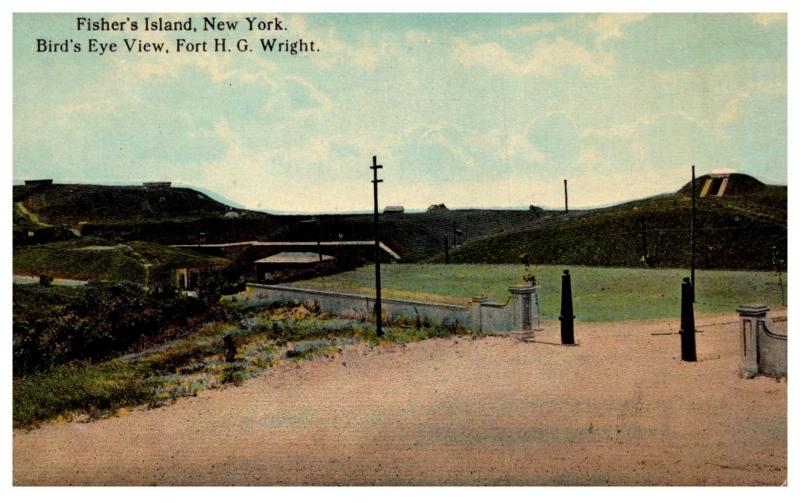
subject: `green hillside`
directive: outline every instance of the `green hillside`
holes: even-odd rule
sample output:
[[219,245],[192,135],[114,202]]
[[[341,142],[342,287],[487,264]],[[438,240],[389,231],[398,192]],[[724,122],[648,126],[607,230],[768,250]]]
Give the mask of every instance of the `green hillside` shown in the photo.
[[[564,264],[640,267],[687,267],[690,263],[690,234],[691,196],[675,194],[650,198],[601,209],[545,220],[526,229],[473,240],[451,252],[450,261],[457,263],[499,263]],[[787,241],[787,187],[769,186],[754,194],[699,199],[697,203],[696,232],[697,267],[705,269],[744,269],[767,270],[776,269],[775,261],[785,260]],[[444,257],[440,254],[430,260],[441,263]]]
[[225,265],[230,262],[221,258],[209,256],[186,250],[173,248],[158,244],[137,241],[121,244],[86,238],[39,245],[16,247],[13,253],[13,274],[35,276],[46,275],[54,277],[83,280],[130,281],[148,285],[153,278],[162,278],[173,269],[180,267],[201,267],[207,265]]
[[[690,259],[688,231],[691,199],[685,187],[678,192],[593,210],[549,211],[538,209],[526,210],[442,209],[419,213],[381,213],[381,239],[401,255],[401,262],[444,262],[447,242],[450,263],[545,263],[637,267],[687,267]],[[191,188],[79,185],[51,185],[14,187],[14,243],[18,245],[73,239],[75,235],[92,236],[111,241],[142,241],[165,244],[218,243],[257,240],[312,241],[321,240],[372,240],[372,214],[278,215],[242,210],[235,210]],[[787,228],[787,191],[785,186],[765,186],[754,180],[753,186],[723,197],[710,197],[698,200],[697,227],[697,266],[709,269],[774,269],[776,261],[785,260]]]
[[54,184],[33,187],[17,185],[13,187],[13,195],[15,203],[20,203],[30,212],[46,223],[76,226],[84,222],[99,223],[117,223],[148,220],[186,220],[194,218],[213,216],[223,216],[229,207],[193,189],[171,187],[117,186],[75,184]]

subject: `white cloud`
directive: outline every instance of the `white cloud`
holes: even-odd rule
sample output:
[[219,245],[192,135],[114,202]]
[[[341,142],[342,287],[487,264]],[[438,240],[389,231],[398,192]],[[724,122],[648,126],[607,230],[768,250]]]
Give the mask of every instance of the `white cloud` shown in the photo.
[[634,138],[642,128],[652,125],[663,119],[671,117],[679,117],[699,127],[704,127],[705,124],[688,113],[681,111],[670,112],[653,115],[644,115],[630,122],[611,125],[605,128],[588,128],[581,131],[581,136],[586,137],[629,139]]
[[620,38],[624,38],[624,34],[622,28],[626,25],[631,23],[638,22],[648,17],[648,14],[639,14],[632,13],[628,14],[599,14],[593,21],[589,23],[589,27],[597,34],[596,43],[601,44],[610,39]]
[[733,123],[738,119],[740,110],[745,102],[756,94],[765,94],[778,95],[785,94],[785,89],[782,84],[771,83],[760,83],[750,88],[744,90],[733,95],[726,103],[714,121],[714,125],[721,131],[727,126]]
[[556,23],[551,21],[542,21],[517,27],[511,30],[512,34],[542,34],[549,33],[555,30],[560,26]]
[[458,41],[452,55],[464,65],[471,66],[479,65],[487,67],[494,71],[516,75],[552,78],[559,76],[566,68],[574,68],[589,76],[605,76],[610,74],[614,61],[614,55],[608,51],[592,50],[565,38],[559,37],[552,41],[540,40],[534,45],[528,57],[514,55],[504,47],[494,42],[468,46],[464,41]]

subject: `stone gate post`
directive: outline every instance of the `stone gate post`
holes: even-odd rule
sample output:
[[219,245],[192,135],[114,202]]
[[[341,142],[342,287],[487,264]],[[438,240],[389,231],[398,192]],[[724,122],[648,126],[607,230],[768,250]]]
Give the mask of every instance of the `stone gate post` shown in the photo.
[[525,333],[530,331],[539,326],[538,286],[528,286],[515,286],[508,289],[512,296],[513,314],[513,332]]
[[761,304],[756,305],[746,305],[740,306],[737,310],[740,316],[742,322],[742,326],[740,334],[740,352],[741,362],[740,366],[742,373],[749,376],[754,375],[759,373],[758,349],[758,341],[759,323],[766,323],[766,315],[769,310],[768,306]]

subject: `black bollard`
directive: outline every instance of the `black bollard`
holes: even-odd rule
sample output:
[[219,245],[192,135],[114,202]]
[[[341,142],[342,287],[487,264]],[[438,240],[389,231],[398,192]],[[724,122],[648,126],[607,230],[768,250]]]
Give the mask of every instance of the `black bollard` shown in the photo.
[[561,342],[565,345],[574,345],[574,316],[572,299],[570,274],[568,270],[564,270],[562,277],[561,313],[559,317],[561,324]]
[[697,362],[696,350],[695,327],[693,308],[692,284],[689,278],[684,278],[682,284],[681,307],[681,326],[680,330],[681,340],[681,357],[683,361],[692,362]]

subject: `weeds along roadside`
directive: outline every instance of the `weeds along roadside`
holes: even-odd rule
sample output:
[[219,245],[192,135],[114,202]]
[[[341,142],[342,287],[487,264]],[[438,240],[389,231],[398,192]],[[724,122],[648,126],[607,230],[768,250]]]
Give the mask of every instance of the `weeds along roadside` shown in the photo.
[[386,342],[410,342],[467,332],[458,326],[437,326],[426,320],[388,319],[384,336],[377,339],[373,323],[366,319],[339,319],[302,305],[251,304],[227,302],[219,305],[225,314],[191,329],[182,337],[134,352],[98,361],[74,360],[48,369],[15,376],[13,387],[13,419],[15,428],[32,428],[52,420],[88,420],[111,416],[126,408],[139,406],[158,407],[183,397],[196,395],[204,390],[239,384],[262,373],[280,362],[332,357],[349,345],[365,343],[371,346]]

